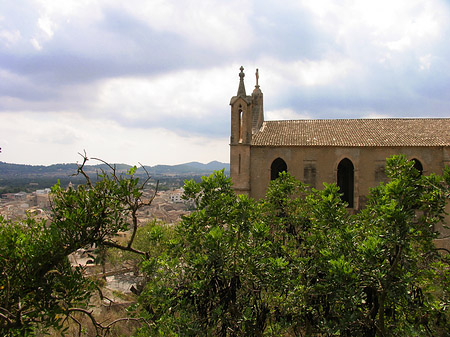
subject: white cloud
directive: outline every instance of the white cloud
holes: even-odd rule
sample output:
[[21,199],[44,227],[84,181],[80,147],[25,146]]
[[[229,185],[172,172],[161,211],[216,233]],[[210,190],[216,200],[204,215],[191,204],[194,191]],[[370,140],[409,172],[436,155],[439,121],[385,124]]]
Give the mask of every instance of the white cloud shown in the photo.
[[48,164],[68,162],[74,162],[79,160],[77,153],[86,150],[89,157],[97,157],[112,163],[123,163],[136,164],[140,162],[145,165],[166,164],[176,164],[194,160],[206,163],[214,159],[228,162],[228,138],[216,139],[192,136],[184,137],[169,130],[160,128],[148,129],[128,129],[112,121],[81,119],[79,115],[63,114],[56,116],[37,116],[33,114],[18,114],[11,113],[2,115],[6,122],[0,124],[1,160],[6,162],[40,164]]
[[265,112],[266,120],[290,120],[307,119],[311,119],[311,115],[309,113],[303,112],[305,113],[300,113],[292,109],[286,108],[287,109],[271,110]]
[[181,37],[182,39],[200,47],[213,49],[219,51],[237,52],[246,49],[252,38],[252,30],[248,20],[252,10],[251,2],[239,0],[224,1],[216,0],[191,0],[181,2],[177,0],[156,0],[152,1],[130,0],[126,1],[118,0],[67,0],[63,1],[43,0],[36,0],[39,16],[38,25],[47,35],[56,33],[56,28],[69,22],[77,22],[81,29],[83,25],[93,26],[104,18],[105,12],[114,11],[126,14],[137,21],[159,32],[169,32]]
[[38,20],[38,27],[46,34],[48,38],[50,38],[54,35],[55,23],[50,20],[50,18],[46,17],[40,17]]
[[160,0],[143,2],[138,0],[133,1],[119,1],[114,5],[118,7],[117,3],[129,13],[154,29],[164,31],[173,32],[196,44],[219,50],[235,51],[244,50],[247,48],[253,37],[248,18],[251,13],[251,5],[249,1],[235,0],[228,1],[214,0],[192,0],[181,2],[177,0]]
[[3,41],[3,45],[7,47],[8,48],[14,45],[20,40],[21,36],[20,31],[16,30],[8,31],[10,30],[2,29],[4,30],[0,30],[0,41]]
[[448,11],[442,1],[436,0],[380,0],[376,1],[368,0],[360,0],[356,1],[346,0],[337,2],[332,0],[323,0],[311,1],[303,0],[303,5],[310,10],[315,17],[318,25],[335,36],[336,41],[340,44],[348,47],[353,51],[363,45],[366,48],[381,47],[385,48],[385,55],[391,51],[398,52],[406,50],[421,44],[425,44],[439,36],[442,27],[446,25],[448,18]]
[[374,111],[370,112],[366,112],[363,117],[363,118],[372,119],[383,119],[393,117],[386,114],[384,114]]
[[30,42],[34,48],[38,51],[41,51],[42,50],[42,46],[40,42],[35,38],[32,38],[30,41]]
[[419,57],[419,62],[420,64],[419,69],[422,70],[429,70],[431,65],[432,57],[432,55],[430,54],[429,54]]
[[[64,26],[71,22],[75,23],[79,30],[87,29],[86,27],[92,26],[102,18],[101,9],[99,2],[90,0],[66,0],[62,1],[46,0],[33,0],[28,6],[28,10],[33,13],[33,17],[27,19],[32,21],[26,23],[16,20],[18,29],[25,32],[24,35],[29,34],[29,39],[34,48],[39,51],[45,48],[45,44],[52,40],[58,34],[64,31]],[[74,43],[77,41],[71,41]]]
[[97,19],[101,17],[101,7],[109,1],[105,1],[89,0],[66,0],[62,1],[48,0],[34,0],[41,17],[47,17],[53,21],[62,21],[70,19],[72,17],[77,17],[80,19],[92,20],[93,18]]
[[85,149],[92,155],[118,162],[171,163],[194,160],[209,161],[214,159],[228,161],[228,141],[229,123],[229,99],[237,92],[239,67],[245,65],[247,94],[251,93],[255,82],[254,71],[259,67],[261,88],[265,96],[266,119],[284,119],[344,117],[378,117],[401,115],[448,115],[449,49],[447,39],[450,29],[450,12],[445,0],[341,0],[287,0],[281,4],[273,0],[185,0],[128,0],[32,0],[25,7],[14,1],[0,2],[0,47],[1,51],[0,88],[0,144],[3,148],[0,160],[16,162],[51,163],[78,159],[76,153]]
[[338,84],[337,82],[346,78],[350,71],[356,71],[358,66],[352,60],[331,55],[321,60],[300,60],[289,62],[269,58],[261,60],[261,67],[266,77],[265,81],[270,89],[280,91],[289,86],[312,87],[319,87],[333,84]]
[[[218,110],[225,110],[231,96],[238,86],[237,76],[239,68],[236,64],[228,67],[199,70],[184,70],[153,77],[124,77],[109,79],[102,82],[99,89],[99,96],[96,106],[96,111],[102,111],[106,114],[114,113],[128,119],[142,119],[154,121],[179,117],[196,119],[207,118],[214,118],[214,113]],[[235,77],[231,76],[236,73]]]
[[344,78],[352,67],[351,60],[336,60],[326,59],[328,60],[314,61],[299,61],[292,64],[290,68],[293,74],[297,74],[302,84],[306,86],[315,86],[328,85],[340,79]]

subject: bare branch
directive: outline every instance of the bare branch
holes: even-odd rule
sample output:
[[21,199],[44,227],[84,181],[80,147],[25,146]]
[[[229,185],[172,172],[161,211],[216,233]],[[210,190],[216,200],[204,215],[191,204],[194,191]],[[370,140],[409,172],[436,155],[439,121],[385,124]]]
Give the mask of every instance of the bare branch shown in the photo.
[[143,168],[146,173],[147,176],[150,177],[150,175],[148,171],[147,170],[144,165],[139,162],[137,163]]
[[150,174],[149,173],[145,167],[145,166],[140,163],[139,164],[145,172],[147,177],[143,184],[141,185],[141,189],[145,188],[144,187],[148,182],[151,178]]
[[158,179],[156,185],[155,190],[153,196],[152,196],[147,204],[148,205],[150,205],[153,201],[157,194],[157,193],[159,186],[159,181]]
[[0,308],[1,312],[2,311],[9,316],[13,315],[5,308],[1,307]]
[[132,252],[146,257],[147,259],[148,255],[148,252],[144,252],[133,248],[128,246],[123,246],[113,242],[107,241],[101,243],[106,246],[116,248],[121,250],[126,251]]
[[92,313],[92,311],[90,311],[80,308],[69,308],[68,310],[69,314],[71,312],[80,312],[88,316],[90,319],[96,330],[96,335],[99,335],[99,328],[101,329],[103,328],[96,320]]
[[103,328],[108,329],[113,325],[119,322],[124,321],[135,321],[139,322],[143,321],[147,326],[150,330],[150,325],[145,319],[141,317],[142,318],[120,318],[115,320],[111,322]]
[[[143,318],[120,318],[113,321],[105,325],[102,324],[97,321],[92,312],[85,309],[79,308],[70,308],[69,307],[68,312],[79,312],[84,314],[88,316],[94,326],[96,330],[96,335],[100,337],[99,330],[103,332],[108,332],[112,325],[116,324],[123,321],[127,321],[144,322],[150,329],[150,324]],[[81,323],[75,318],[71,315],[69,313],[69,317],[79,324],[79,330],[81,334]]]
[[72,319],[78,326],[78,336],[81,337],[82,330],[82,326],[81,322],[76,319],[76,318],[71,315],[68,315],[68,317]]
[[[7,272],[3,272],[4,276],[5,274],[6,282],[6,291],[5,302],[7,306],[10,300],[10,290],[11,292],[10,285],[10,279]],[[9,311],[5,308],[4,310],[10,315]],[[9,310],[9,307],[8,308]]]
[[[115,181],[119,181],[119,177],[118,179],[116,172],[116,167],[115,165],[113,166],[107,162],[101,159],[97,158],[94,157],[93,160],[96,160],[101,162],[106,165],[111,169],[112,173],[112,177],[113,177]],[[102,172],[104,172],[103,169]]]
[[137,222],[136,209],[133,209],[132,213],[133,225],[133,229],[132,234],[128,243],[127,247],[130,249],[134,241],[136,233],[137,233]]
[[92,158],[91,159],[99,161],[106,165],[114,172],[116,171],[116,169],[115,165],[113,166],[107,162],[99,158],[94,157]]
[[[12,324],[12,323],[11,319],[7,316],[1,313],[0,314],[0,318],[1,318],[7,321],[9,326],[10,325]],[[6,309],[2,308],[3,309],[6,311]]]
[[100,299],[101,300],[105,299],[109,301],[111,306],[111,303],[114,303],[114,301],[104,295],[101,289],[97,284],[96,286],[95,286],[98,292]]
[[445,252],[450,254],[450,250],[445,248],[437,248],[436,246],[435,250],[438,251],[445,251]]
[[83,162],[80,166],[77,162],[77,173],[73,175],[77,175],[81,173],[85,178],[87,182],[88,186],[92,188],[92,186],[93,186],[89,177],[84,171],[84,167],[86,163],[89,159],[88,158],[85,149],[84,151],[84,155],[80,153],[78,154],[83,157]]

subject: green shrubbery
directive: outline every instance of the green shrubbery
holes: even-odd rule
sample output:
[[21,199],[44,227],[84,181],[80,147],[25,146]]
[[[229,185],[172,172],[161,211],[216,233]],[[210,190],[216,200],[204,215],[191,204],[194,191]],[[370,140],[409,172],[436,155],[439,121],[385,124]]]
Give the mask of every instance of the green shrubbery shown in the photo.
[[372,190],[366,208],[358,214],[349,214],[335,185],[325,185],[322,190],[311,190],[288,174],[282,174],[278,180],[271,183],[265,199],[257,202],[245,196],[235,197],[229,180],[220,171],[199,183],[187,182],[185,189],[186,197],[196,199],[198,210],[186,217],[176,229],[176,238],[168,242],[161,256],[143,269],[150,279],[141,298],[141,306],[147,318],[155,323],[152,335],[193,335],[240,336],[284,335],[399,336],[448,335],[450,323],[447,311],[449,284],[448,256],[441,256],[434,247],[433,240],[437,235],[432,229],[441,220],[448,191],[449,171],[443,176],[421,176],[404,157],[392,157],[387,164],[387,173],[392,179]]
[[[131,170],[128,176],[104,175],[95,186],[91,184],[65,191],[55,186],[54,218],[48,223],[37,223],[30,218],[26,224],[11,224],[3,219],[0,229],[0,334],[22,333],[42,325],[59,327],[75,305],[82,305],[89,296],[92,285],[77,271],[67,265],[67,254],[79,247],[94,243],[98,246],[114,247],[139,256],[139,262],[146,281],[133,314],[146,322],[136,334],[144,336],[380,336],[445,336],[450,334],[448,309],[449,301],[450,273],[448,255],[441,255],[433,245],[435,225],[443,218],[445,202],[449,195],[450,172],[446,170],[443,176],[421,176],[403,156],[396,156],[388,159],[386,171],[391,181],[372,189],[366,207],[357,214],[349,214],[335,185],[324,185],[322,190],[310,189],[285,172],[271,184],[265,198],[259,201],[234,194],[230,180],[220,171],[198,183],[193,181],[185,182],[185,197],[196,200],[197,209],[174,228],[154,223],[138,229],[135,215],[141,204],[141,186]],[[114,241],[115,232],[131,227],[132,241],[121,245]]]

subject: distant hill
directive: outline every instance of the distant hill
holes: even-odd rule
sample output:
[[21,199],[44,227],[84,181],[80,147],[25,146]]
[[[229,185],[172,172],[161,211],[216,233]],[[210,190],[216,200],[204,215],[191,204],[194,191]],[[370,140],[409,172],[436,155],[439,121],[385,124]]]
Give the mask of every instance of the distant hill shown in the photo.
[[230,169],[229,164],[216,161],[212,161],[211,163],[205,164],[197,162],[191,162],[183,164],[173,165],[158,165],[151,167],[146,167],[150,174],[167,175],[184,175],[188,174],[199,175],[209,174],[217,170],[225,169],[225,171],[228,175]]
[[[46,166],[40,165],[27,165],[6,163],[0,161],[0,194],[23,191],[29,192],[33,190],[45,188],[53,186],[59,180],[62,187],[66,186],[70,183],[75,184],[84,183],[84,177],[80,175],[74,176],[77,171],[77,164],[73,163],[69,164],[58,164]],[[229,175],[229,164],[214,161],[207,164],[203,164],[198,162],[193,162],[176,165],[166,165],[146,166],[145,170],[140,166],[135,174],[139,177],[146,177],[146,170],[154,180],[160,181],[160,189],[172,187],[178,187],[183,186],[185,179],[191,179],[200,180],[201,176],[209,175],[216,170],[225,169],[225,173]],[[91,178],[95,177],[102,169],[108,171],[109,169],[106,164],[101,163],[96,165],[85,165],[84,170]],[[124,173],[129,170],[132,166],[125,164],[113,164],[118,173]]]
[[[0,161],[0,178],[16,177],[34,177],[39,176],[43,177],[60,176],[70,176],[77,172],[77,164],[73,163],[69,164],[56,164],[47,166],[39,165],[29,165],[5,163]],[[145,169],[152,175],[201,175],[210,174],[215,170],[225,169],[225,173],[229,175],[229,164],[213,161],[207,164],[203,164],[198,162],[193,162],[175,165],[167,165],[145,166]],[[105,164],[100,164],[96,165],[85,165],[85,171],[89,174],[95,174],[102,169],[108,169]],[[116,168],[118,172],[125,172],[131,168],[131,165],[123,164],[113,164]],[[137,174],[144,174],[144,169],[138,168]]]

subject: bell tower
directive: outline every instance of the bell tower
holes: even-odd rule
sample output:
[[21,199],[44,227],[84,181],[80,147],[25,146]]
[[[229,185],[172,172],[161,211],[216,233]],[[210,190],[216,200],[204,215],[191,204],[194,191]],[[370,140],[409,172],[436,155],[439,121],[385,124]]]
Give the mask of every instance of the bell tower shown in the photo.
[[244,83],[244,68],[241,66],[239,75],[240,79],[237,95],[232,97],[230,102],[231,108],[231,126],[230,149],[230,171],[234,189],[237,194],[244,194],[251,195],[251,151],[252,135],[260,130],[264,120],[263,109],[263,96],[259,86],[259,74],[257,69],[256,74],[256,85],[252,95],[247,96]]

